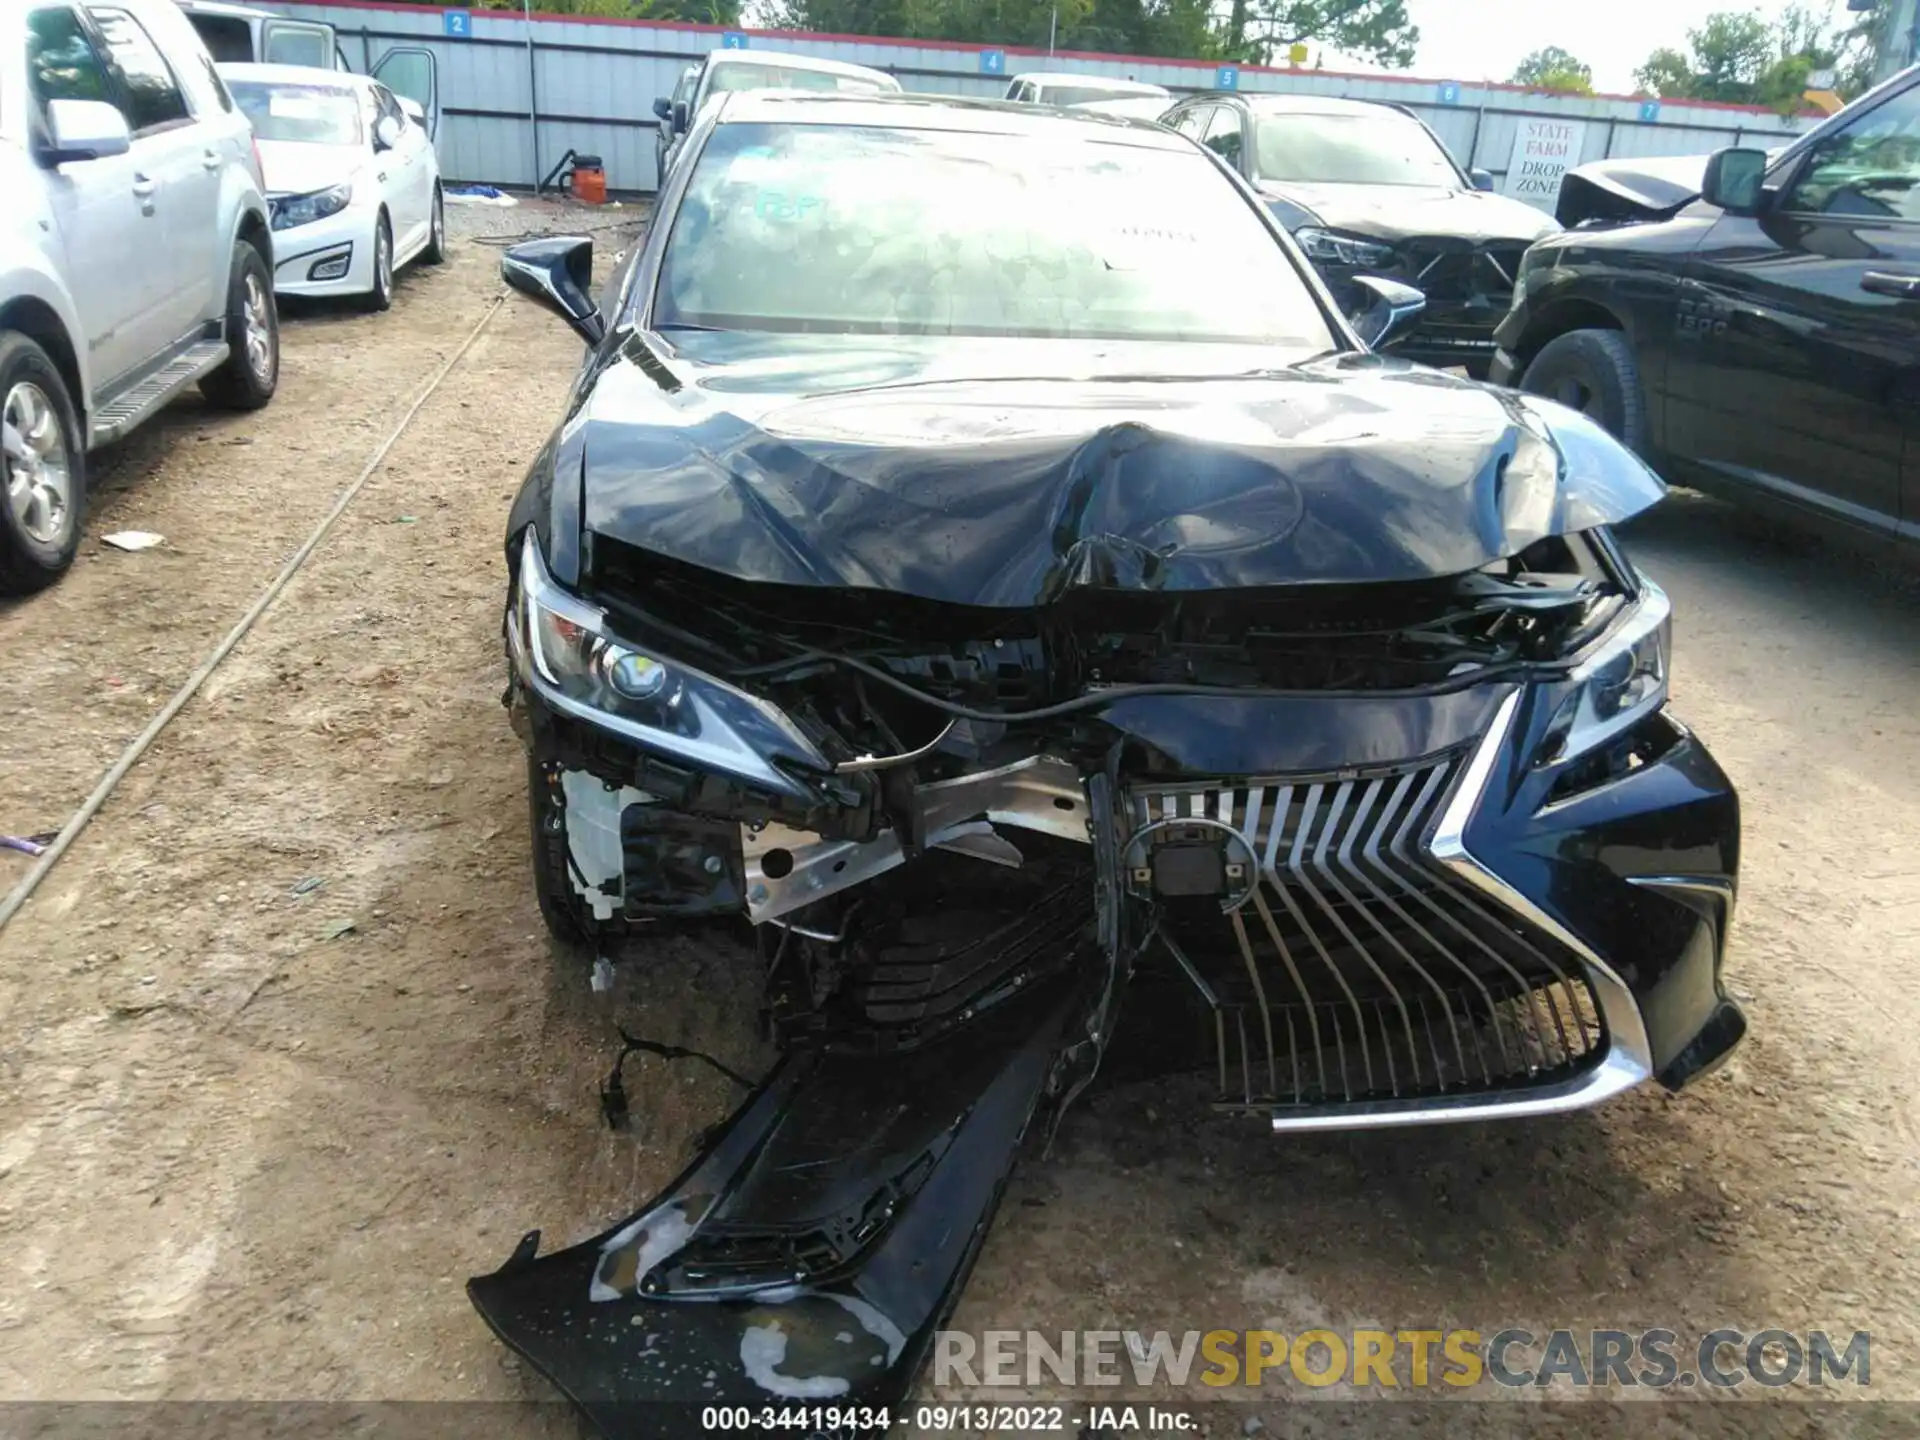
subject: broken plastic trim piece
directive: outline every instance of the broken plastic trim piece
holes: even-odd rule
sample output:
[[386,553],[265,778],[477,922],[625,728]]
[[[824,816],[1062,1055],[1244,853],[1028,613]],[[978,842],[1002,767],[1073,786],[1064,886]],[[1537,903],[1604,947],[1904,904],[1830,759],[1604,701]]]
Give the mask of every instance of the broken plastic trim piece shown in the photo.
[[567,1395],[609,1440],[679,1440],[698,1431],[701,1407],[802,1401],[877,1407],[903,1402],[980,1249],[1021,1140],[1048,1086],[1069,1019],[1086,1005],[1081,987],[1064,979],[937,1044],[880,1058],[799,1053],[786,1059],[675,1183],[633,1217],[594,1239],[541,1258],[531,1235],[498,1272],[469,1281],[468,1295],[494,1332]]

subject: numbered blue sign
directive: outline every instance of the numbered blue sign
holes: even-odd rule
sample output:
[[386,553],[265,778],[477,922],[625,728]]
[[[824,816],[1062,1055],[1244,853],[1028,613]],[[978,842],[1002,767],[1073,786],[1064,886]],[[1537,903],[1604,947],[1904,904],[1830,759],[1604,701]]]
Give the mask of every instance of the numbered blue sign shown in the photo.
[[1224,91],[1237,91],[1239,78],[1239,67],[1235,65],[1223,65],[1218,67],[1216,74],[1216,89]]
[[1639,110],[1639,120],[1646,123],[1657,123],[1660,115],[1660,102],[1656,99],[1649,99],[1641,102]]
[[1441,83],[1438,88],[1438,102],[1443,105],[1454,106],[1459,104],[1461,87],[1458,82],[1448,81]]
[[450,37],[469,38],[471,34],[471,17],[468,11],[463,9],[443,11],[443,32]]
[[998,76],[1006,73],[1006,58],[1004,50],[988,49],[979,52],[979,69],[982,74]]
[[748,47],[748,38],[744,32],[732,30],[722,32],[722,49],[744,49]]

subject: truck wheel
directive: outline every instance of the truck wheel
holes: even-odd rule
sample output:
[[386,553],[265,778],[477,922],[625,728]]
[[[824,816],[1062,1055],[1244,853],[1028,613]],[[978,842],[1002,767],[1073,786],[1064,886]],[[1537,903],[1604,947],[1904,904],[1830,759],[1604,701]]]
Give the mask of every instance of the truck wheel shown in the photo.
[[1563,334],[1548,342],[1529,363],[1517,387],[1526,392],[1553,400],[1589,416],[1636,453],[1646,454],[1647,432],[1644,400],[1636,357],[1623,332],[1605,329],[1580,329]]
[[201,392],[211,403],[229,410],[256,410],[266,405],[273,397],[277,384],[279,353],[278,316],[271,276],[257,249],[242,240],[234,247],[224,328],[230,352],[225,364],[201,381]]
[[48,586],[70,567],[78,547],[85,497],[85,445],[77,412],[58,368],[39,345],[24,335],[0,330],[0,594],[25,594]]

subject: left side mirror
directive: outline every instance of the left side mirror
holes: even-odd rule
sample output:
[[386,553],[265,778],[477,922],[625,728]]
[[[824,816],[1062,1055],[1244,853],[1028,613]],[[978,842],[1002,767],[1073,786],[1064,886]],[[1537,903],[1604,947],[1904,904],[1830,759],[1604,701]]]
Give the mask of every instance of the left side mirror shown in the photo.
[[373,132],[375,150],[390,150],[397,146],[401,137],[401,122],[389,115],[377,119]]
[[1764,150],[1744,148],[1727,148],[1714,153],[1708,160],[1702,183],[1702,198],[1730,214],[1744,216],[1756,214],[1760,208],[1768,156]]
[[111,157],[128,153],[131,141],[129,128],[123,113],[113,105],[98,101],[56,99],[48,103],[48,135],[40,156],[44,164],[53,165]]
[[426,109],[420,102],[409,97],[402,96],[397,98],[399,106],[409,119],[422,128],[426,129]]
[[591,297],[593,246],[591,238],[562,236],[525,242],[508,249],[502,257],[501,272],[505,283],[559,313],[589,346],[597,346],[606,335],[605,321]]
[[1353,283],[1372,299],[1367,308],[1351,320],[1355,329],[1371,349],[1378,350],[1405,331],[1426,307],[1427,301],[1423,292],[1399,282],[1379,277],[1362,275],[1355,278]]
[[1491,172],[1483,168],[1476,167],[1469,171],[1469,177],[1475,190],[1485,192],[1491,192],[1495,190],[1495,180]]

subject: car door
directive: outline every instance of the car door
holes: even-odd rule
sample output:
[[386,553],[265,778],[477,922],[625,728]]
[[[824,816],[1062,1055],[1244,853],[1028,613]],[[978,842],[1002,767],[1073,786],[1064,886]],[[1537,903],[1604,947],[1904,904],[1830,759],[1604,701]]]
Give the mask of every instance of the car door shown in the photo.
[[[412,254],[423,240],[429,216],[429,197],[423,194],[423,186],[431,183],[428,167],[424,162],[425,147],[414,140],[424,140],[417,126],[412,125],[391,91],[377,82],[370,86],[375,115],[370,132],[376,175],[382,187],[392,223],[396,263]],[[380,129],[392,129],[395,143],[383,147],[378,137]]]
[[1202,144],[1237,173],[1245,174],[1247,149],[1243,116],[1238,107],[1222,104],[1215,107],[1208,118],[1201,139]]
[[261,21],[260,58],[263,63],[293,65],[326,69],[334,67],[336,47],[333,29],[330,25],[274,18]]
[[1211,101],[1188,105],[1166,122],[1179,133],[1200,143],[1206,133],[1209,122],[1217,107]]
[[1900,520],[1903,453],[1913,433],[1920,394],[1920,88],[1907,88],[1822,135],[1773,176],[1757,216],[1722,215],[1701,240],[1680,291],[1669,404],[1674,450],[1714,472],[1877,531],[1891,531]]
[[667,115],[659,119],[656,141],[657,180],[659,188],[664,186],[677,132],[674,117],[679,114],[682,106],[690,106],[699,75],[699,69],[690,66],[683,69],[669,98]]
[[437,79],[437,62],[433,53],[421,47],[401,46],[386,50],[370,73],[393,93],[415,101],[426,112],[426,138],[436,143],[440,113],[440,101]]
[[[162,250],[162,223],[155,197],[136,181],[136,161],[131,154],[65,163],[45,173],[49,204],[58,230],[65,272],[83,327],[95,391],[105,392],[147,356],[150,336],[160,330],[152,311],[164,301],[164,285],[154,272],[125,258]],[[99,34],[74,6],[48,3],[29,10],[26,17],[27,85],[40,112],[52,100],[88,100],[121,103]]]
[[159,47],[131,12],[109,4],[89,7],[119,85],[130,130],[135,192],[154,205],[159,221],[159,245],[141,256],[141,268],[163,283],[138,342],[146,360],[158,358],[219,310],[213,290],[217,278],[204,263],[207,231],[219,207],[219,176],[225,162],[196,124],[182,85]]

